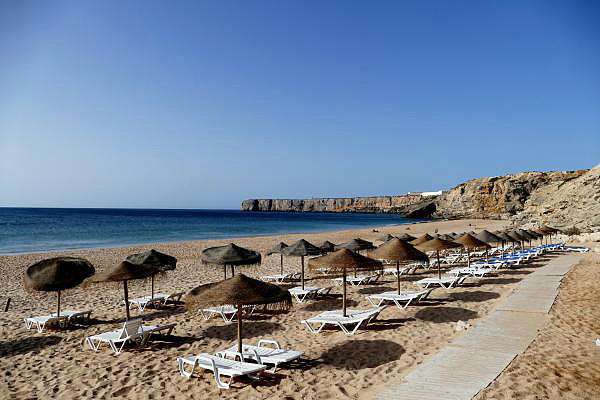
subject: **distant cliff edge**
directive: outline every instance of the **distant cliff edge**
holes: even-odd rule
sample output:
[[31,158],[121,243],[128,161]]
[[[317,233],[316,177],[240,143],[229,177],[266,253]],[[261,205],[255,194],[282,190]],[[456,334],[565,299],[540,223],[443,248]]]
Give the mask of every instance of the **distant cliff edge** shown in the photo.
[[444,192],[423,194],[419,193],[411,193],[406,195],[346,198],[280,199],[251,199],[242,201],[241,211],[323,212],[349,212],[394,213],[413,218],[480,218],[511,219],[523,224],[542,222],[558,227],[575,227],[585,230],[600,230],[600,166],[587,170],[536,172],[525,172],[511,175],[473,179]]

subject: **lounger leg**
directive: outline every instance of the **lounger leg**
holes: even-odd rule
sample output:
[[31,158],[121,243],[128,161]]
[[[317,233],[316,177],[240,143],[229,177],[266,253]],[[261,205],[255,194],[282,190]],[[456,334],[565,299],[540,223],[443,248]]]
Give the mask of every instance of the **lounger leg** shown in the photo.
[[[306,321],[302,321],[303,324],[306,325],[310,332],[313,332],[311,333],[315,334],[319,332],[317,331]],[[320,329],[319,330],[320,332]]]

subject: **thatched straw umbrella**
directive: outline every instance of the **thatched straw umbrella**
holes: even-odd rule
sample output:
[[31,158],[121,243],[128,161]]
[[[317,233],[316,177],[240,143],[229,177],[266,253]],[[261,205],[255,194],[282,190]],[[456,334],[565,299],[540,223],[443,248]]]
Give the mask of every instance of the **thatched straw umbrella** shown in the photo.
[[523,243],[523,242],[527,240],[527,237],[524,236],[516,230],[511,230],[513,231],[508,231],[506,234],[517,242],[518,242],[522,250],[524,248]]
[[467,250],[468,262],[468,267],[470,267],[470,252],[472,249],[483,248],[488,249],[492,246],[481,240],[477,239],[477,238],[470,234],[466,234],[455,240],[456,243],[460,243]]
[[403,233],[396,236],[397,237],[402,240],[410,242],[411,241],[416,239],[417,238],[409,234]]
[[[503,239],[502,239],[488,230],[482,230],[482,231],[478,233],[475,237],[480,240],[489,244],[492,243],[496,243],[496,247],[498,243],[503,243]],[[486,261],[488,258],[488,252],[486,248]]]
[[525,238],[528,243],[529,247],[531,244],[531,240],[536,238],[538,237],[534,235],[523,229],[520,229],[520,228],[516,230],[521,236]]
[[329,241],[325,241],[322,243],[318,246],[324,253],[332,252],[335,251],[335,244]]
[[227,245],[208,248],[202,250],[200,257],[203,263],[207,264],[222,265],[224,270],[224,279],[227,279],[227,266],[231,266],[231,273],[233,277],[235,274],[234,266],[236,266],[261,264],[261,256],[258,252],[238,246],[232,243]]
[[123,261],[111,270],[96,274],[84,282],[85,286],[96,283],[123,282],[124,296],[127,320],[130,320],[128,287],[127,283],[129,280],[146,279],[152,277],[157,274],[163,272],[160,267],[144,264],[134,264],[128,261]]
[[[162,272],[167,271],[174,270],[176,267],[177,259],[174,257],[160,252],[153,249],[145,252],[129,255],[125,260],[133,264],[139,265],[143,264],[156,266],[160,268]],[[154,298],[154,275],[151,278],[151,297]]]
[[393,238],[376,249],[368,253],[368,256],[374,259],[384,260],[391,260],[396,261],[396,270],[398,294],[401,294],[400,283],[400,275],[399,266],[401,262],[416,261],[424,261],[428,262],[429,260],[428,256],[424,253],[420,251],[410,244],[397,238]]
[[409,242],[414,246],[416,246],[431,240],[433,239],[433,236],[430,235],[426,233],[425,234]]
[[347,316],[347,285],[346,283],[347,269],[362,270],[368,270],[372,271],[377,269],[382,270],[383,266],[381,262],[361,255],[349,249],[341,249],[332,253],[318,257],[309,260],[308,265],[310,269],[317,269],[321,267],[326,267],[331,271],[341,271],[343,279],[343,307],[342,305],[343,316]]
[[283,242],[279,242],[278,244],[269,250],[266,254],[268,256],[274,254],[280,254],[280,273],[283,274],[283,250],[289,246],[287,244]]
[[384,242],[386,242],[394,238],[394,236],[390,234],[387,234],[377,237],[377,240]]
[[441,279],[441,271],[440,258],[439,254],[440,250],[445,250],[462,247],[462,244],[451,241],[440,239],[433,239],[424,242],[415,246],[418,249],[425,252],[428,251],[436,251],[438,271],[438,278]]
[[535,241],[535,239],[540,239],[540,245],[542,242],[543,235],[538,232],[535,231],[531,229],[524,230],[527,232],[532,236],[533,236]]
[[290,292],[278,286],[248,277],[243,274],[239,274],[223,281],[207,284],[199,286],[191,290],[185,297],[185,301],[188,311],[193,311],[208,307],[227,305],[234,305],[237,309],[237,320],[238,352],[242,355],[242,307],[252,305],[264,305],[271,309],[286,310],[292,307],[292,300]]
[[30,290],[48,292],[57,292],[57,317],[60,317],[60,311],[61,291],[75,287],[80,284],[87,278],[91,276],[95,273],[95,269],[90,262],[82,258],[70,257],[56,257],[40,261],[28,267],[24,276],[24,282],[26,289]]
[[364,240],[359,238],[355,238],[348,242],[340,244],[335,247],[336,250],[345,249],[351,250],[357,252],[364,250],[370,250],[375,248],[372,242]]
[[301,239],[296,242],[285,249],[284,250],[284,254],[288,256],[297,256],[301,257],[301,286],[304,291],[305,285],[304,262],[304,256],[319,255],[323,254],[323,250],[316,246],[303,239]]

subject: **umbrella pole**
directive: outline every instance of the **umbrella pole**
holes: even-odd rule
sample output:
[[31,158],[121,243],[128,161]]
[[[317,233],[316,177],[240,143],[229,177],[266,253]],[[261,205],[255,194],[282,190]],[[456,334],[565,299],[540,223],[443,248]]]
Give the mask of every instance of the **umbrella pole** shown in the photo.
[[436,250],[437,257],[438,271],[438,279],[441,279],[441,267],[440,263],[439,250]]
[[283,254],[280,254],[280,265],[281,273],[283,276]]
[[401,291],[400,288],[400,279],[399,264],[399,260],[397,260],[396,267],[397,285],[398,293],[399,295]]
[[346,268],[343,268],[343,273],[342,271],[343,277],[343,316],[346,317],[347,315],[347,297],[346,278]]
[[467,267],[470,268],[470,249],[467,249],[468,263]]
[[224,271],[224,280],[227,279],[227,269],[226,265],[223,265]]
[[60,315],[60,303],[61,297],[61,293],[60,289],[57,293],[57,316],[59,319]]
[[153,300],[154,296],[154,276],[152,276],[151,279],[151,297]]
[[301,284],[302,286],[302,290],[304,290],[305,286],[304,269],[304,256],[301,256],[301,276],[302,280]]
[[235,276],[234,265],[229,266],[231,267],[231,275],[232,277]]
[[125,280],[123,281],[124,285],[124,295],[126,310],[126,320],[128,320],[130,319],[129,300],[128,291],[127,280]]
[[238,351],[241,355],[242,353],[242,305],[238,303],[237,316],[238,323],[237,326],[238,346]]

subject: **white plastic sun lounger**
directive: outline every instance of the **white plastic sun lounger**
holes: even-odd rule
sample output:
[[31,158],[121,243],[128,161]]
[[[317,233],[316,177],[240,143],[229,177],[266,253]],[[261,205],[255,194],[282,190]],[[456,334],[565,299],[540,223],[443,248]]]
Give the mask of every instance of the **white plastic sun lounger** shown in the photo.
[[569,251],[573,252],[586,253],[591,251],[591,249],[586,247],[568,246],[567,246],[562,249],[565,251]]
[[[368,275],[348,276],[346,278],[346,282],[347,282],[354,286],[360,285],[364,285],[372,283],[377,281],[382,274],[371,274],[373,275]],[[341,277],[331,279],[333,282],[339,285],[343,284],[343,278]]]
[[462,268],[457,268],[450,271],[448,273],[458,276],[464,276],[483,277],[490,274],[494,273],[495,269],[491,268],[481,267],[477,268],[471,267],[472,268],[466,267]]
[[[218,356],[205,353],[201,353],[195,356],[178,357],[177,361],[180,374],[188,378],[191,377],[196,367],[198,367],[212,371],[214,374],[217,385],[220,389],[229,389],[232,382],[235,377],[255,374],[265,370],[267,366],[259,364],[243,362],[231,360]],[[229,382],[224,382],[221,378],[222,376],[229,377]],[[191,371],[186,371],[185,366],[191,365]]]
[[[396,291],[392,291],[371,295],[366,297],[374,306],[378,307],[386,301],[390,301],[394,303],[399,309],[405,309],[410,304],[414,301],[421,301],[426,299],[432,291],[434,289],[428,289],[420,291],[402,291],[400,294]],[[406,303],[403,305],[400,303]]]
[[128,341],[133,341],[141,345],[145,344],[151,335],[157,333],[162,333],[166,331],[168,336],[172,331],[176,324],[170,324],[159,326],[154,326],[150,325],[144,326],[140,318],[136,318],[125,322],[120,330],[106,332],[87,337],[86,341],[92,350],[97,351],[102,343],[108,343],[116,355],[120,354],[123,348]]
[[48,324],[58,324],[63,327],[68,321],[68,317],[63,315],[59,317],[51,315],[45,316],[39,316],[24,318],[25,326],[27,330],[30,330],[34,325],[38,333],[42,333],[47,323]]
[[[374,321],[383,309],[384,309],[388,306],[383,306],[368,310],[357,310],[351,309],[347,310],[347,316],[344,317],[341,310],[327,311],[310,318],[300,321],[313,333],[320,333],[323,328],[327,325],[331,325],[338,326],[345,334],[350,335],[354,334],[361,326],[365,326],[370,322]],[[318,325],[315,327],[312,325]]]
[[159,293],[154,295],[154,297],[148,296],[141,297],[139,298],[129,299],[129,308],[137,306],[140,311],[144,311],[148,305],[163,305],[170,301],[177,302],[175,301],[180,301],[182,296],[183,296],[183,292],[176,293],[170,294]]
[[[242,355],[244,359],[243,361],[250,360],[255,361],[259,364],[266,365],[273,365],[273,369],[267,370],[270,372],[276,372],[279,365],[297,360],[303,355],[303,351],[287,350],[281,348],[278,342],[273,340],[260,339],[257,346],[242,344]],[[219,352],[216,354],[225,358],[230,357],[239,357],[237,346],[233,346],[225,350]]]
[[[74,320],[78,319],[85,320],[89,320],[91,316],[92,312],[91,310],[82,311],[72,310],[61,310],[60,313],[61,317],[64,316],[68,318],[69,323]],[[56,316],[56,313],[52,313],[51,316]]]
[[415,282],[417,284],[421,286],[425,289],[429,288],[430,285],[438,285],[443,288],[448,289],[461,284],[466,278],[464,275],[463,277],[457,276],[442,276],[441,278],[435,277],[425,278]]
[[295,297],[298,302],[302,303],[304,300],[313,299],[321,295],[324,296],[328,294],[332,290],[332,286],[326,287],[305,287],[303,290],[301,286],[291,288],[287,290]]
[[[206,308],[200,310],[202,317],[206,320],[210,319],[212,316],[217,315],[221,316],[226,323],[231,323],[237,312],[237,307],[230,305],[219,306]],[[250,315],[255,311],[256,306],[243,306],[242,310],[246,315]]]
[[388,267],[383,270],[384,275],[385,274],[391,274],[398,277],[397,273],[399,270],[399,275],[401,275],[407,273],[407,274],[414,273],[419,267],[419,265],[410,265],[408,266],[404,266],[400,267],[397,271],[396,267]]
[[261,278],[263,281],[270,282],[280,283],[292,281],[297,279],[300,277],[300,273],[287,273],[285,274],[278,274],[262,276]]

